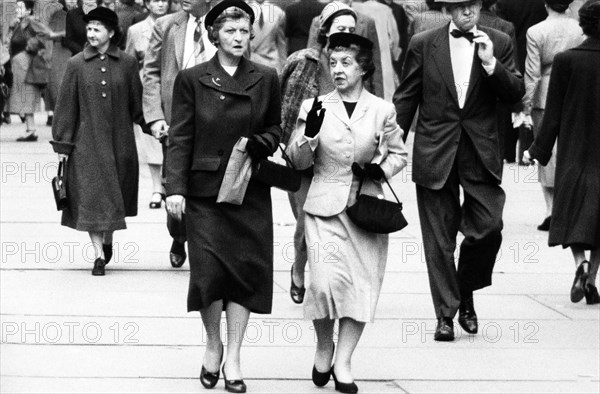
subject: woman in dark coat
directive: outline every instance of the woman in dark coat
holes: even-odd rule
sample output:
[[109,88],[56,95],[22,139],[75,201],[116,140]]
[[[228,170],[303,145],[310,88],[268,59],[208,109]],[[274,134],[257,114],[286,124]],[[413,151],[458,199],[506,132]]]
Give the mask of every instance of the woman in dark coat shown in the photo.
[[266,314],[271,312],[273,285],[273,238],[270,188],[266,185],[250,179],[242,204],[217,203],[217,196],[234,146],[241,137],[248,137],[246,150],[253,161],[265,158],[274,152],[280,140],[280,115],[281,107],[278,78],[275,69],[254,63],[242,57],[249,45],[254,17],[252,10],[243,0],[223,0],[206,15],[205,22],[209,37],[219,50],[210,61],[179,72],[174,83],[173,107],[166,166],[167,211],[179,220],[185,210],[191,272],[188,296],[188,311],[199,311],[208,336],[200,377],[205,388],[213,388],[218,381],[220,361],[225,353],[220,334],[221,312],[226,310],[227,332],[227,356],[222,368],[226,391],[245,392],[240,363],[240,350],[250,312]]
[[[555,192],[549,236],[549,246],[561,245],[572,249],[576,267],[576,275],[571,290],[571,302],[578,302],[585,296],[587,304],[600,303],[600,298],[595,283],[600,261],[600,153],[600,77],[600,0],[589,0],[579,11],[581,28],[588,38],[577,47],[555,56],[551,74],[542,126],[527,154],[528,160],[535,159],[542,165],[546,165],[550,158],[555,141],[558,137]],[[586,260],[585,250],[590,250],[590,258]]]
[[97,8],[86,14],[88,44],[82,52],[68,60],[66,74],[59,92],[53,127],[53,147],[61,159],[67,156],[67,194],[70,206],[63,211],[62,224],[80,231],[88,231],[96,252],[93,275],[104,275],[104,265],[110,261],[112,254],[112,237],[115,230],[126,229],[125,216],[137,216],[138,174],[138,162],[133,127],[133,123],[143,124],[141,101],[142,91],[136,59],[115,47],[119,39],[118,18],[114,12],[105,8]]

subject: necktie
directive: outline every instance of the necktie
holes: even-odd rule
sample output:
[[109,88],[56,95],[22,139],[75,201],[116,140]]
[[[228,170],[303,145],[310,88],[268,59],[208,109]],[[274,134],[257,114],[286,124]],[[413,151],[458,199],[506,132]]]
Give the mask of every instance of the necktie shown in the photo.
[[259,6],[260,12],[258,24],[261,29],[264,25],[264,13],[262,7],[263,6]]
[[195,43],[198,43],[199,47],[198,48],[198,54],[202,53],[204,50],[204,46],[202,38],[201,22],[200,18],[197,18],[197,25],[195,29],[193,38]]
[[464,32],[460,30],[456,29],[455,29],[450,32],[450,34],[455,38],[459,38],[463,37],[467,39],[470,43],[473,43],[474,35],[472,32]]

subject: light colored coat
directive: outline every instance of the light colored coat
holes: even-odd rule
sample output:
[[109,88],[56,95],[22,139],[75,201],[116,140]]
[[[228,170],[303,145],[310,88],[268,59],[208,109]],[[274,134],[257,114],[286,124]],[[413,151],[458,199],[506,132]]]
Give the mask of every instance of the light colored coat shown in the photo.
[[285,36],[285,12],[279,7],[271,3],[265,2],[260,6],[256,1],[249,5],[255,10],[255,14],[258,15],[259,7],[264,13],[264,24],[261,28],[257,17],[253,25],[254,37],[250,44],[251,48],[251,60],[260,64],[275,68],[278,74],[280,74],[287,57],[287,42]]
[[550,16],[545,20],[529,28],[527,32],[527,56],[525,66],[525,81],[526,93],[523,99],[525,113],[530,113],[532,108],[539,109],[544,109],[549,84],[553,61],[556,54],[575,47],[579,45],[584,41],[585,37],[577,21],[564,14]]
[[[351,169],[352,163],[356,162],[362,166],[366,163],[380,164],[386,178],[390,179],[407,165],[407,154],[402,139],[402,131],[396,122],[396,113],[392,104],[377,97],[363,89],[352,115],[349,119],[347,111],[337,90],[319,97],[326,112],[320,132],[313,138],[309,138],[304,135],[307,114],[313,104],[313,99],[304,100],[298,119],[297,126],[288,149],[290,158],[299,169],[305,169],[314,164],[314,176],[309,190],[304,208],[305,212],[317,216],[328,217],[338,215],[355,202],[355,195],[359,185],[359,180],[355,178]],[[380,182],[365,181],[362,192],[366,194],[375,195],[384,194]]]
[[138,61],[141,77],[143,77],[143,71],[144,59],[149,43],[155,23],[152,17],[148,16],[146,19],[129,27],[127,34],[125,52],[136,58]]
[[[173,86],[177,73],[182,69],[186,30],[189,14],[183,10],[177,13],[166,15],[156,20],[144,61],[143,84],[143,102],[144,118],[148,124],[158,120],[165,120],[170,125],[172,104]],[[205,34],[203,37],[205,50],[196,60],[196,64],[207,61],[216,53],[216,48],[206,40]]]

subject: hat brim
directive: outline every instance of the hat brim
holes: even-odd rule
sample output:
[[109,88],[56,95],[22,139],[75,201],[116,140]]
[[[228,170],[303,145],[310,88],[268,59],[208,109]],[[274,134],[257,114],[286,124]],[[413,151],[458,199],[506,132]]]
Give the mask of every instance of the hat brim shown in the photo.
[[358,45],[361,49],[372,50],[373,48],[373,42],[366,38],[357,34],[347,33],[340,32],[329,35],[329,48],[342,47],[349,48],[353,45]]

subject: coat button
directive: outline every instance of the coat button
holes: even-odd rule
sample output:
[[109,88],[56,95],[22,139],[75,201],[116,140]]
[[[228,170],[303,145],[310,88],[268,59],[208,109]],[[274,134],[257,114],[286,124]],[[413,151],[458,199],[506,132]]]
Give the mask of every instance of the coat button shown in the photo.
[[106,68],[105,67],[101,67],[100,70],[103,74],[104,73],[106,72]]
[[106,56],[105,55],[101,55],[100,58],[100,60],[105,60]]
[[103,94],[101,94],[103,98],[106,98],[107,96],[108,95],[104,92],[101,93]]
[[348,154],[345,154],[346,158],[350,158],[350,154],[346,153]]
[[218,155],[219,156],[223,156],[224,154],[224,152],[221,148],[220,151],[219,149],[217,153]]
[[220,95],[219,99],[220,97],[220,100],[224,100],[225,98],[225,96],[224,95]]
[[106,85],[106,81],[104,80],[102,80],[101,83],[104,87]]

